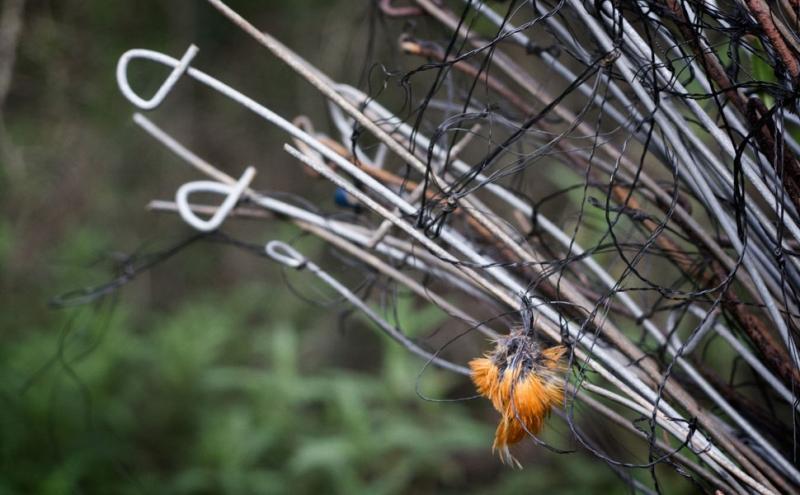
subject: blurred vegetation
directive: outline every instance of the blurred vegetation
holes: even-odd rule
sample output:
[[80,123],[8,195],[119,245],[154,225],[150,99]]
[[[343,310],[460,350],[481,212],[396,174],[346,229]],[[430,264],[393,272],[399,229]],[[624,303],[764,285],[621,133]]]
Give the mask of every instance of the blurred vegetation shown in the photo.
[[[560,486],[577,494],[589,484],[608,482],[603,471],[581,469],[566,477],[563,472],[532,468],[524,471],[496,470],[488,451],[493,425],[473,418],[465,408],[421,401],[414,392],[419,366],[399,347],[380,339],[369,346],[382,354],[379,363],[367,370],[351,370],[335,365],[320,365],[319,346],[331,336],[308,330],[309,314],[280,287],[253,285],[224,295],[213,292],[193,298],[168,314],[151,314],[149,328],[135,328],[133,308],[122,304],[77,312],[55,333],[51,327],[32,331],[4,346],[1,354],[4,398],[1,493],[392,493],[458,491],[507,493]],[[425,381],[426,394],[437,395],[453,385],[450,375],[438,374]]]
[[[289,117],[303,111],[324,121],[322,100],[202,2],[40,0],[28,2],[13,84],[4,113],[11,148],[4,149],[0,180],[2,215],[0,222],[0,392],[0,493],[228,493],[529,493],[539,491],[574,493],[621,491],[621,485],[605,464],[581,455],[557,455],[527,445],[522,472],[503,467],[490,451],[496,416],[484,401],[428,402],[415,393],[421,362],[384,339],[356,316],[337,321],[342,305],[314,306],[292,294],[275,266],[238,250],[209,244],[197,244],[94,305],[56,310],[47,301],[64,291],[106,282],[127,253],[163,248],[189,234],[175,218],[147,213],[141,207],[152,197],[170,197],[178,184],[188,179],[187,169],[129,124],[131,108],[116,91],[114,69],[118,56],[129,47],[148,47],[179,55],[191,41],[201,46],[198,63]],[[317,194],[323,204],[330,199],[305,182],[297,167],[274,153],[283,137],[215,96],[183,84],[156,115],[157,120],[224,168],[237,171],[244,162],[257,164],[262,188]],[[230,3],[336,77],[357,83],[358,70],[339,61],[360,59],[369,10],[366,0],[354,10],[347,0],[239,2]],[[463,396],[472,393],[462,378],[430,370],[421,379],[425,395],[435,397]],[[408,331],[429,331],[443,316],[401,304],[399,317]],[[251,223],[233,227],[257,242],[297,235],[290,229]],[[161,73],[143,75],[142,85],[156,85]],[[553,439],[563,444],[569,434],[563,426]]]

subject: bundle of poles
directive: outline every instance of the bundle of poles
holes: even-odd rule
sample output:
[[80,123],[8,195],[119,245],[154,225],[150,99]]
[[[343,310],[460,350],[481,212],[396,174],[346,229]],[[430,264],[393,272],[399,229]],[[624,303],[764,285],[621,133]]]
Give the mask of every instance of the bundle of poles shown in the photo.
[[[188,78],[220,93],[286,133],[285,151],[313,177],[326,181],[352,210],[330,212],[250,187],[259,168],[250,167],[234,178],[194,153],[144,115],[135,113],[134,122],[208,179],[184,183],[172,201],[152,201],[150,209],[175,213],[196,230],[214,232],[237,216],[292,223],[424,304],[441,308],[454,323],[452,339],[472,337],[485,344],[519,324],[531,324],[542,343],[567,345],[570,367],[565,379],[566,401],[560,413],[575,449],[591,452],[643,492],[670,491],[659,482],[660,465],[669,466],[706,491],[732,493],[795,493],[800,485],[796,444],[798,371],[797,332],[800,280],[800,120],[796,112],[800,69],[799,4],[794,0],[677,1],[647,0],[608,2],[377,0],[370,7],[385,26],[405,29],[396,48],[416,67],[393,80],[402,88],[414,88],[398,110],[375,94],[333,80],[270,35],[261,31],[219,0],[208,0],[219,12],[320,92],[327,102],[333,132],[325,134],[306,117],[282,116],[190,64],[199,51],[193,45],[180,59],[137,48],[121,57],[116,78],[125,97],[140,110],[155,110],[177,82]],[[275,240],[262,247],[266,255],[290,268],[310,271],[426,365],[469,376],[465,362],[409,336],[343,281],[288,244]],[[153,98],[143,99],[128,85],[128,62],[147,59],[173,69]],[[578,417],[589,412],[593,423],[627,431],[640,445],[624,453],[586,433]],[[225,197],[219,206],[190,203],[190,195],[201,191]]]

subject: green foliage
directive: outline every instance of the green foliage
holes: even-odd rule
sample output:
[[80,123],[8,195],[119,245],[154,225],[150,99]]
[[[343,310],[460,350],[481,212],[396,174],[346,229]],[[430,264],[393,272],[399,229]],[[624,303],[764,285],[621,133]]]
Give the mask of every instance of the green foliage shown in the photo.
[[[421,403],[413,391],[418,365],[394,346],[386,348],[385,366],[374,375],[328,369],[302,373],[301,334],[285,320],[262,319],[257,301],[245,290],[222,300],[213,294],[154,319],[151,328],[133,328],[130,308],[117,308],[109,322],[103,311],[78,311],[71,324],[65,325],[60,339],[48,332],[33,332],[2,348],[3,397],[9,406],[2,415],[3,473],[0,484],[6,492],[68,493],[81,487],[92,493],[136,491],[139,486],[149,493],[280,493],[291,487],[294,493],[400,493],[418,478],[434,480],[458,475],[458,465],[445,459],[468,448],[486,450],[489,427],[467,419],[463,408]],[[253,318],[261,320],[256,326],[246,323]]]
[[[80,309],[67,316],[59,335],[46,328],[26,333],[0,350],[2,386],[0,493],[231,493],[403,493],[461,486],[466,475],[464,456],[479,459],[503,475],[497,489],[507,494],[547,485],[554,480],[535,475],[537,468],[519,473],[502,469],[488,451],[494,427],[483,419],[473,419],[466,404],[425,402],[414,393],[421,362],[387,339],[380,339],[381,366],[368,373],[319,366],[305,358],[321,328],[300,331],[289,321],[308,309],[277,290],[247,286],[224,297],[212,292],[137,326],[133,307]],[[461,379],[429,369],[421,380],[427,396],[445,396]],[[429,322],[437,319],[401,304],[403,321]],[[596,466],[584,475],[589,483],[609,479],[605,470]],[[264,309],[264,300],[274,300],[270,306],[281,310]]]

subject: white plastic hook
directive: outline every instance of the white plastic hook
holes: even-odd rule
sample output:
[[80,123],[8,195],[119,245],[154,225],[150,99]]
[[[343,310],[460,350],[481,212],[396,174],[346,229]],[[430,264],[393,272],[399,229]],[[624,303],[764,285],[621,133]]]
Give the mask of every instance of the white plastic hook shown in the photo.
[[[256,172],[255,167],[249,166],[235,185],[230,185],[214,181],[195,181],[184,184],[177,190],[175,201],[180,215],[184,221],[199,231],[208,232],[215,230],[219,227],[228,215],[252,180]],[[200,219],[192,210],[188,201],[189,195],[196,192],[213,193],[227,195],[223,202],[210,219],[206,220]]]
[[307,259],[299,252],[289,245],[281,241],[274,240],[267,243],[265,247],[265,250],[268,255],[275,260],[291,268],[300,268],[308,263]]
[[151,110],[159,106],[173,88],[179,79],[187,70],[191,62],[200,49],[192,43],[183,56],[167,78],[152,97],[148,100],[143,99],[134,92],[129,83],[127,76],[127,67],[129,62],[133,59],[137,58],[152,59],[152,51],[143,49],[133,49],[126,52],[120,57],[117,66],[116,75],[119,88],[125,97],[132,103],[141,109],[146,110]]

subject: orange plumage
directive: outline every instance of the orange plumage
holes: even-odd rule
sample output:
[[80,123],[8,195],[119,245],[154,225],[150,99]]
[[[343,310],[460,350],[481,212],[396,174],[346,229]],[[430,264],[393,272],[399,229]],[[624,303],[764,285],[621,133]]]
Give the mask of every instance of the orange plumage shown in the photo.
[[538,434],[552,408],[562,405],[564,398],[562,373],[564,369],[561,359],[566,351],[565,347],[557,346],[542,350],[537,342],[520,330],[516,330],[497,340],[495,349],[483,357],[472,360],[469,364],[472,371],[472,379],[479,393],[491,401],[494,407],[501,415],[493,445],[493,451],[498,451],[501,458],[506,463],[520,465],[509,451],[509,446],[522,440],[526,434]]

